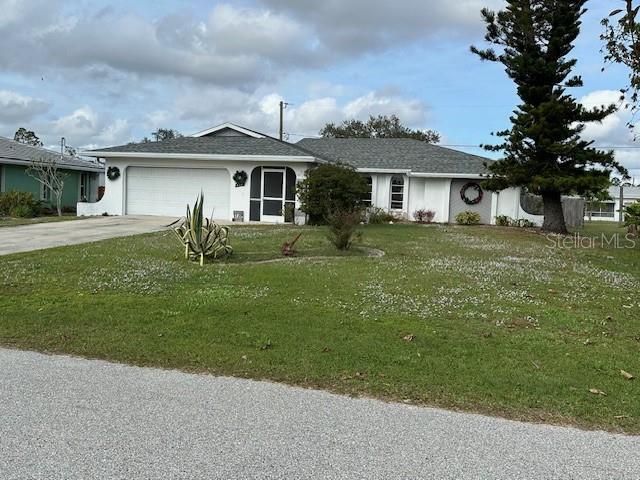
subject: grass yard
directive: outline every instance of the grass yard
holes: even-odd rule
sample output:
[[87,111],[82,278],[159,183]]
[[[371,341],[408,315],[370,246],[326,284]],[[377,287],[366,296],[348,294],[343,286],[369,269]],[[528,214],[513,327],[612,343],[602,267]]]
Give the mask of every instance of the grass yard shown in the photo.
[[58,216],[44,216],[32,218],[24,218],[4,217],[0,217],[0,227],[13,226],[28,225],[42,223],[58,222],[63,221],[78,220],[90,217],[79,217],[72,215],[64,215],[60,217]]
[[[488,413],[512,418],[640,433],[640,379],[625,380],[621,369],[640,377],[640,246],[625,249],[599,244],[598,233],[624,233],[614,225],[589,225],[584,233],[594,239],[592,248],[551,248],[553,241],[534,232],[507,228],[398,225],[364,226],[364,245],[385,250],[384,258],[366,257],[361,250],[339,257],[326,240],[323,228],[233,227],[232,240],[236,252],[230,260],[201,267],[181,259],[182,249],[169,232],[0,257],[0,344],[12,347],[73,354],[135,364],[262,379],[405,402]],[[281,242],[303,229],[300,258],[277,262]]]

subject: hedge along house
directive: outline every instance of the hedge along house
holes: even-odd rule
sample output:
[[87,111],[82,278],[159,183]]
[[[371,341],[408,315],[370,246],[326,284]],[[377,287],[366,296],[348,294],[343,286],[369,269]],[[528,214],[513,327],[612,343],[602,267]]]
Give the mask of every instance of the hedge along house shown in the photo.
[[99,215],[105,212],[114,215],[155,215],[179,217],[184,215],[187,204],[193,204],[201,190],[205,197],[205,211],[210,211],[215,220],[269,222],[280,223],[304,220],[295,193],[296,183],[304,177],[308,169],[320,163],[340,162],[353,166],[365,177],[371,189],[366,202],[412,220],[417,209],[434,210],[436,222],[454,222],[457,214],[463,211],[479,212],[482,223],[494,223],[496,215],[504,214],[516,219],[529,217],[520,207],[520,190],[512,189],[499,193],[485,192],[479,187],[489,159],[409,139],[304,139],[295,144],[281,141],[252,130],[226,123],[191,136],[167,141],[133,144],[90,151],[82,154],[105,159],[107,176],[106,192],[102,200],[94,204],[78,203],[78,212],[82,215]]
[[46,161],[56,161],[59,171],[65,175],[62,199],[62,207],[75,208],[79,201],[95,202],[98,197],[101,176],[104,171],[104,167],[95,162],[54,152],[46,149],[23,144],[0,136],[0,192],[19,191],[31,193],[36,200],[40,200],[51,206],[52,195],[34,178],[27,173],[33,162]]

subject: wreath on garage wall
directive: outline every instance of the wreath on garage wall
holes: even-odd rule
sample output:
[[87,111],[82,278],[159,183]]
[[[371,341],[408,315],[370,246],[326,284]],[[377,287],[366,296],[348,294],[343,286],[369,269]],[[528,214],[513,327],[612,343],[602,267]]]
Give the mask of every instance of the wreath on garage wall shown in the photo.
[[479,184],[475,182],[468,182],[461,188],[460,193],[461,199],[468,205],[475,205],[479,204],[482,200],[484,192]]
[[248,177],[247,173],[244,171],[236,171],[234,175],[233,174],[233,179],[236,187],[242,187],[246,184]]
[[112,166],[107,168],[107,176],[109,180],[113,181],[119,178],[120,176],[120,170],[118,167]]

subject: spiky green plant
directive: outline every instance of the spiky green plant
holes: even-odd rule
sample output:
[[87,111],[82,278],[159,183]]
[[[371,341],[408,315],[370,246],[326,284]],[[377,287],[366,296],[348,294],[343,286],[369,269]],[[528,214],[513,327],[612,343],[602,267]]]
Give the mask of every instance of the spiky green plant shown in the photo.
[[204,263],[205,258],[221,258],[230,255],[234,249],[229,244],[229,228],[225,226],[221,226],[217,224],[210,219],[205,217],[203,213],[204,196],[202,192],[196,201],[192,212],[188,205],[185,219],[180,226],[173,229],[175,233],[185,248],[185,258],[199,262],[202,267]]

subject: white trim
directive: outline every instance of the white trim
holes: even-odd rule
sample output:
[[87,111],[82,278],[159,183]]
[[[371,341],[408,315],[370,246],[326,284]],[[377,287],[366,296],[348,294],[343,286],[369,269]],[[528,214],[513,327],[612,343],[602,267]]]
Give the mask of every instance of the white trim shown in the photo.
[[491,202],[491,217],[490,224],[495,225],[498,214],[499,192],[490,192],[492,193]]
[[100,158],[143,158],[152,160],[163,159],[189,160],[222,161],[272,162],[284,163],[316,163],[315,157],[305,156],[288,156],[266,155],[235,155],[213,154],[191,154],[169,153],[135,152],[97,152],[82,152],[82,155]]
[[266,138],[266,135],[255,132],[233,124],[228,122],[210,128],[191,135],[191,137],[201,137],[226,129],[230,129],[248,136],[255,138]]
[[471,179],[482,179],[487,177],[481,174],[472,174],[450,173],[411,173],[407,174],[411,177],[426,178],[436,178]]
[[448,173],[434,173],[414,172],[410,169],[398,169],[376,168],[357,168],[356,170],[360,173],[402,174],[405,174],[410,177],[425,178],[452,178],[475,179],[482,179],[487,177],[481,174]]
[[[86,166],[86,167],[63,164],[58,163],[57,165],[59,169],[64,170],[68,170],[87,171],[100,173],[104,172],[104,166]],[[29,161],[0,158],[0,163],[4,164],[19,165],[28,166],[32,163]]]
[[377,173],[400,174],[410,174],[411,170],[409,169],[394,169],[372,168],[359,168],[355,169],[360,173]]
[[450,221],[451,205],[451,201],[452,178],[446,178],[445,183],[444,194],[442,199],[443,221],[445,223],[449,223]]

